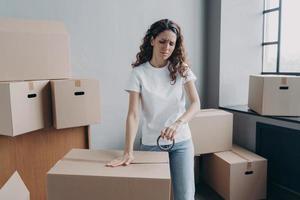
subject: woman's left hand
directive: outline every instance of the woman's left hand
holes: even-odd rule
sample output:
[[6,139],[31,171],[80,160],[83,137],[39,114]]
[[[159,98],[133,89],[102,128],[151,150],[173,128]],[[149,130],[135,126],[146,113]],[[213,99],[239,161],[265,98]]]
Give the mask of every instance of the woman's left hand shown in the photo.
[[182,125],[181,121],[177,121],[175,122],[168,127],[164,128],[161,132],[161,136],[163,139],[172,140],[170,141],[174,140],[177,129],[181,126],[181,123]]

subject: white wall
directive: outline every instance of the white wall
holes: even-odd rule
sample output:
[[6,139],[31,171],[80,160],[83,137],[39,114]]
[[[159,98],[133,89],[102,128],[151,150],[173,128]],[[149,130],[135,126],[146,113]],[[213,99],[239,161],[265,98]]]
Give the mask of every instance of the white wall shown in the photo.
[[207,51],[206,62],[207,70],[206,68],[205,95],[205,107],[212,107],[247,104],[248,98],[248,83],[250,74],[256,74],[260,73],[262,64],[262,50],[261,45],[262,41],[263,7],[263,1],[259,0],[206,0],[206,23],[207,37],[206,47]]
[[220,45],[220,67],[219,98],[219,105],[222,106],[248,104],[248,96],[249,74],[261,74],[262,58],[262,47],[261,49],[263,26],[263,0],[223,0],[221,7],[221,27],[220,34],[221,32]]
[[131,68],[130,64],[134,59],[143,36],[150,24],[157,20],[164,18],[169,18],[177,22],[182,27],[185,39],[189,59],[194,72],[199,78],[196,84],[201,95],[203,91],[200,87],[203,80],[202,74],[204,63],[204,35],[203,31],[204,21],[204,1],[194,0],[164,0],[166,1],[154,0],[151,1],[143,0],[42,0],[38,1],[30,0],[23,1],[13,0],[0,0],[0,17],[9,17],[35,19],[60,20],[64,22],[71,36],[71,61],[73,68],[73,77],[92,78],[99,79],[101,84],[101,109],[102,119],[101,124],[92,126],[92,148],[122,148],[124,143],[125,119],[127,112],[128,97],[123,88]]

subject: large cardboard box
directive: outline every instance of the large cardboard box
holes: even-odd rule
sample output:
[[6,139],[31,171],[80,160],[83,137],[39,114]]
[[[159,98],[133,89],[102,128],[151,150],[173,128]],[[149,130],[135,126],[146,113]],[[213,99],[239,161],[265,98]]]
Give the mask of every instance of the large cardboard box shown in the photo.
[[248,106],[253,110],[262,115],[285,116],[300,116],[300,91],[300,76],[275,75],[250,75],[249,86]]
[[48,80],[44,80],[42,81],[35,81],[13,82],[0,82],[0,135],[14,136],[51,126],[51,104],[50,89],[50,85]]
[[53,106],[54,127],[58,129],[65,128],[81,126],[98,123],[100,122],[100,96],[99,81],[95,80],[87,79],[75,80],[69,79],[71,80],[55,80],[51,81],[52,100]]
[[66,30],[63,23],[52,21],[42,21],[13,19],[6,19],[0,18],[0,81],[25,80],[38,80],[49,79],[70,78],[71,76],[70,54],[69,35]]
[[30,195],[28,190],[22,180],[18,172],[15,172],[0,190],[0,199],[3,200],[30,200]]
[[202,109],[196,115],[189,123],[192,135],[192,139],[194,144],[195,155],[197,155],[222,151],[230,150],[232,146],[233,122],[233,114],[222,110],[216,109]]
[[206,155],[203,156],[202,165],[204,180],[218,193],[226,200],[251,200],[266,199],[267,166],[267,160],[257,155],[238,146],[234,145],[231,151],[220,152]]
[[110,161],[122,155],[123,151],[101,150],[91,150],[73,149],[48,172],[47,177],[47,186],[48,200],[115,200],[119,199],[126,200],[170,200],[171,181],[168,161],[168,153],[164,152],[134,152],[135,159],[133,163],[126,167],[122,166],[113,168],[104,166]]

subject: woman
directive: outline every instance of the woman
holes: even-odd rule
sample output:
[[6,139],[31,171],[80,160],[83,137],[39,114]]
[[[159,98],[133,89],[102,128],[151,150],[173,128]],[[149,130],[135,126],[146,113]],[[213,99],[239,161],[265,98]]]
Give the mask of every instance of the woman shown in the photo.
[[[137,131],[139,122],[139,104],[141,101],[143,118],[142,123],[142,139],[141,150],[148,151],[160,151],[157,145],[157,139],[160,134],[162,139],[161,144],[167,146],[175,139],[175,145],[169,152],[171,176],[174,195],[174,200],[193,200],[195,191],[194,180],[194,150],[189,127],[187,123],[200,109],[200,102],[194,82],[196,78],[186,63],[186,57],[183,42],[183,38],[180,27],[175,23],[168,19],[164,19],[153,23],[144,37],[140,50],[136,57],[136,61],[132,64],[133,68],[127,85],[125,89],[129,92],[129,108],[126,123],[126,142],[123,156],[107,164],[107,166],[114,167],[122,165],[128,165],[134,160],[133,149],[133,145]],[[184,89],[191,103],[186,111],[185,107],[185,100]]]

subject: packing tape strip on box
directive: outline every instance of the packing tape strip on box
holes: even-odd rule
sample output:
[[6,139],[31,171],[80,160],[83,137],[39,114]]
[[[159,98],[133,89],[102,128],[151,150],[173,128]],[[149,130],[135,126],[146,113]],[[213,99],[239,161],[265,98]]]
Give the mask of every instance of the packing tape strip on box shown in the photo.
[[252,167],[252,161],[246,157],[237,152],[233,150],[231,150],[232,152],[243,159],[247,161],[247,168],[246,166],[247,170],[246,168],[247,171],[245,172],[249,172],[253,170],[251,169]]
[[[100,163],[107,163],[110,161],[98,159],[96,160],[89,159],[77,158],[63,158],[62,161],[67,161],[82,162]],[[134,161],[134,160],[130,163],[133,164],[167,164],[170,163],[165,161],[161,162],[163,161],[151,162],[142,162]]]
[[281,80],[281,84],[283,85],[287,85],[287,77],[282,77]]
[[75,87],[81,87],[81,81],[79,80],[75,80]]
[[28,85],[29,90],[33,90],[34,88],[34,84],[31,80],[30,82],[29,80]]

